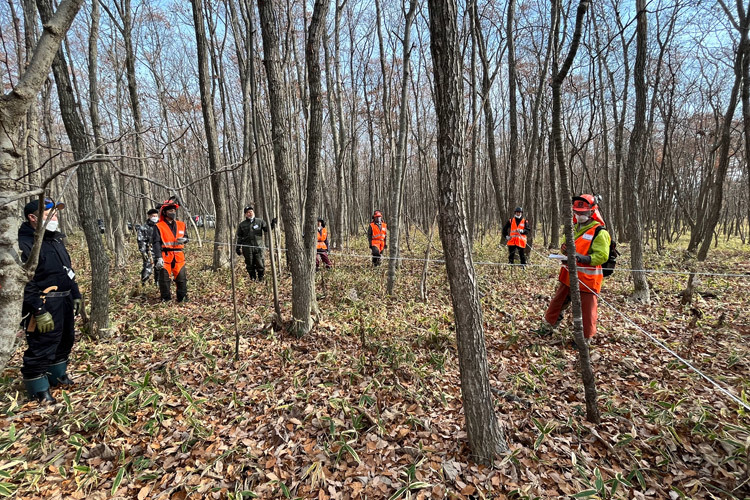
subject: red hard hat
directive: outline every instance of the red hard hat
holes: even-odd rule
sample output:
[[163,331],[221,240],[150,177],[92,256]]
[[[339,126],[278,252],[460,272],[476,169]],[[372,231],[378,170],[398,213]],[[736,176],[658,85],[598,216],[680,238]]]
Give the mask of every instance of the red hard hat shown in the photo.
[[373,215],[373,219],[375,217],[382,217],[382,213],[378,210],[375,210]]
[[595,208],[597,203],[595,197],[590,194],[584,194],[572,198],[572,206],[574,211],[576,210],[580,211],[587,210],[591,210]]

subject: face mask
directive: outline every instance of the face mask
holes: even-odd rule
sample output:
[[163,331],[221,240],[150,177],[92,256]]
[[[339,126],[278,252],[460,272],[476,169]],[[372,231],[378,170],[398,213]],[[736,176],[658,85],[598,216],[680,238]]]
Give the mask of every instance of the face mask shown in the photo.
[[57,220],[51,220],[47,222],[46,231],[54,232],[57,231],[59,224]]
[[522,214],[515,214],[515,216],[514,214],[515,218],[520,219],[522,216]]
[[584,224],[590,220],[590,217],[587,215],[580,214],[576,214],[577,222],[579,224]]
[[154,223],[157,223],[159,219],[158,216],[153,216],[152,218],[151,216],[149,220]]
[[165,217],[166,217],[170,219],[174,219],[176,215],[176,212],[170,211],[166,211],[168,212],[164,212]]

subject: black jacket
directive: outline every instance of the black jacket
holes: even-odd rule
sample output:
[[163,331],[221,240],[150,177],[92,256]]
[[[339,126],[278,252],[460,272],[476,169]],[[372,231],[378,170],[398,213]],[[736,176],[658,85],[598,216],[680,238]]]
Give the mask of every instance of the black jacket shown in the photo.
[[[24,290],[23,311],[24,315],[30,312],[36,316],[45,312],[43,299],[41,297],[43,290],[53,286],[57,286],[57,292],[70,291],[73,299],[82,298],[73,272],[70,257],[63,243],[64,234],[60,232],[45,231],[38,261],[34,277],[26,285]],[[19,228],[18,239],[22,262],[26,262],[30,255],[34,240],[34,229],[28,222],[24,222]]]
[[246,245],[254,247],[263,247],[264,245],[262,232],[268,233],[268,226],[265,221],[257,217],[253,219],[244,219],[239,225],[237,230],[236,241],[236,245]]

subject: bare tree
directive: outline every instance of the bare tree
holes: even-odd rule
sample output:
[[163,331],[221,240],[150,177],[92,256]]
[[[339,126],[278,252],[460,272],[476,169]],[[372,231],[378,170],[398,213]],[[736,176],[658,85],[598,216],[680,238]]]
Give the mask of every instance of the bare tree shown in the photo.
[[464,183],[464,152],[462,75],[458,36],[456,0],[429,0],[431,47],[435,80],[435,103],[438,127],[438,147],[439,229],[444,252],[455,318],[461,384],[468,439],[473,454],[479,462],[490,463],[495,456],[508,450],[504,435],[495,413],[490,389],[481,308],[466,220],[466,191]]
[[[552,137],[556,163],[560,174],[560,186],[562,199],[567,201],[571,200],[568,171],[564,156],[562,132],[561,92],[562,86],[575,58],[581,39],[584,20],[590,0],[581,0],[578,4],[574,31],[568,53],[562,64],[559,66],[559,45],[561,14],[561,0],[553,0],[552,21],[555,44],[553,53],[552,76],[553,105],[552,114]],[[569,283],[574,336],[579,349],[579,355],[586,400],[587,418],[590,422],[600,423],[600,418],[597,403],[597,395],[588,346],[584,341],[581,302],[579,284],[575,262],[575,249],[571,206],[569,202],[565,219],[565,233],[567,244],[567,253],[570,279]]]
[[0,367],[4,367],[13,353],[16,338],[15,334],[21,317],[21,308],[24,284],[33,274],[33,268],[28,275],[16,261],[18,221],[16,202],[26,196],[20,184],[12,179],[17,178],[17,160],[23,157],[22,144],[15,142],[13,137],[28,109],[32,105],[46,78],[52,63],[65,35],[82,4],[83,0],[63,0],[54,14],[43,26],[43,31],[34,49],[34,54],[18,82],[9,92],[0,96],[0,287],[3,291],[0,301]]
[[213,269],[217,270],[225,266],[229,263],[227,251],[230,249],[223,244],[228,241],[227,212],[226,207],[227,201],[224,189],[223,174],[219,173],[221,161],[219,155],[218,135],[210,85],[211,76],[208,65],[202,0],[192,0],[194,25],[198,58],[201,104],[207,142],[209,167],[216,219],[216,228],[213,255]]

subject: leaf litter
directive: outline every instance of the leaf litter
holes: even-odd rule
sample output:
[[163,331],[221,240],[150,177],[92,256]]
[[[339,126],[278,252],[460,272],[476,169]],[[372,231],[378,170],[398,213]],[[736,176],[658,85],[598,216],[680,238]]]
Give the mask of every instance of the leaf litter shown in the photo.
[[[204,271],[209,255],[195,248],[188,252],[190,303],[161,305],[154,285],[138,288],[136,262],[122,274],[113,274],[111,287],[112,337],[98,340],[81,337],[74,350],[71,374],[77,384],[69,391],[55,391],[59,403],[45,408],[25,401],[18,371],[23,349],[19,348],[3,373],[0,448],[0,496],[31,498],[308,498],[331,499],[364,498],[750,498],[750,426],[747,413],[600,303],[599,331],[591,349],[603,423],[596,427],[586,421],[576,351],[568,347],[569,325],[545,339],[534,334],[557,279],[553,268],[529,267],[524,271],[495,266],[476,266],[483,306],[490,379],[497,412],[512,451],[489,467],[471,462],[465,431],[450,297],[443,267],[430,266],[427,304],[419,301],[420,262],[403,261],[394,297],[385,295],[385,266],[373,270],[366,261],[337,256],[337,268],[316,275],[321,317],[312,332],[300,340],[270,328],[273,308],[270,284],[251,283],[238,263],[240,357],[235,361],[230,270]],[[747,307],[750,278],[700,277],[692,307],[681,306],[678,297],[687,277],[667,274],[649,274],[653,303],[647,306],[627,300],[631,284],[625,271],[605,281],[602,297],[682,356],[746,400],[750,376]],[[747,262],[747,251],[714,250],[705,268],[718,273],[733,272]],[[506,261],[495,241],[488,237],[478,249],[478,261]],[[289,316],[290,279],[285,272],[280,284],[283,311]],[[72,252],[79,270],[87,267],[79,241]]]

